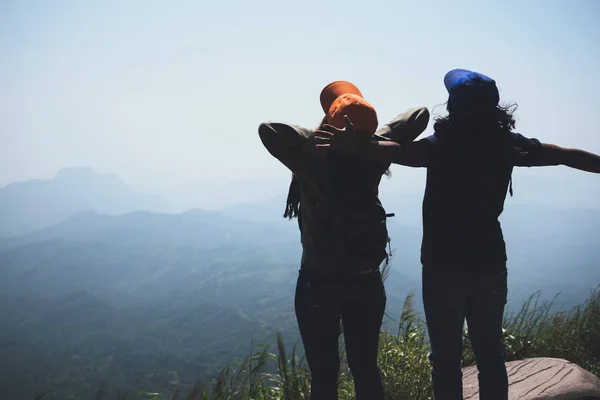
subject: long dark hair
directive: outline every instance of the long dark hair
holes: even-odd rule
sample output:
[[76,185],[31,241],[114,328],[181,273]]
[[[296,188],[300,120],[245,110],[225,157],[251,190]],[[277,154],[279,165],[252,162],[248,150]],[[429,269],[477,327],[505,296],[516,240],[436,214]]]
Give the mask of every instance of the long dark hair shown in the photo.
[[[494,128],[499,131],[510,131],[515,128],[516,122],[514,115],[519,106],[516,103],[512,102],[502,106],[499,105],[488,111],[474,116],[476,128]],[[447,115],[435,117],[434,131],[453,131],[460,128],[465,118],[461,113],[453,110],[450,103],[446,103]]]
[[[292,176],[288,192],[285,209],[283,217],[290,220],[293,218],[297,218],[299,214],[301,197],[300,185],[296,177],[292,172]],[[319,124],[315,130],[320,130],[327,122],[327,116],[324,116]]]
[[[448,114],[444,116],[435,117],[434,132],[460,133],[456,137],[463,135],[469,136],[478,135],[480,139],[503,140],[508,138],[510,132],[516,127],[516,122],[514,114],[518,107],[516,103],[512,102],[502,106],[498,105],[492,109],[466,116],[452,109],[450,103],[447,103],[446,107]],[[509,180],[509,193],[512,198],[513,195],[512,175]],[[472,118],[472,124],[465,124],[465,119],[469,117]],[[482,130],[492,135],[481,135]],[[517,148],[513,150],[519,151]]]

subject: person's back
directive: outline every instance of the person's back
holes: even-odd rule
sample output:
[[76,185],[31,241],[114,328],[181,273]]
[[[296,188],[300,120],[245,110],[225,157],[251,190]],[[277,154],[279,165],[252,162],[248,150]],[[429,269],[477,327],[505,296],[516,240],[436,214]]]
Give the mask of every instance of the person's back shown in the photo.
[[499,106],[499,94],[495,82],[484,75],[462,70],[453,70],[446,75],[445,84],[449,92],[448,115],[435,123],[435,134],[427,139],[427,180],[423,203],[423,234],[421,258],[423,269],[423,299],[431,346],[433,387],[436,398],[462,399],[461,372],[460,368],[462,327],[466,318],[479,372],[481,399],[507,399],[508,384],[501,339],[503,313],[507,298],[506,248],[499,220],[507,193],[512,187],[511,177],[514,166],[539,157],[542,148],[538,140],[526,138],[513,132],[514,122],[511,109]]
[[362,272],[376,269],[386,256],[385,247],[387,242],[386,213],[378,197],[378,186],[389,165],[374,164],[351,158],[337,157],[333,156],[314,164],[305,178],[298,178],[301,194],[301,203],[299,219],[303,249],[302,267],[308,275],[318,278],[337,278],[350,277]]
[[423,203],[423,235],[421,256],[423,268],[423,299],[431,347],[432,379],[435,398],[462,399],[461,364],[462,332],[465,318],[479,373],[479,391],[481,400],[506,400],[508,396],[508,380],[503,354],[502,335],[503,313],[507,298],[507,253],[499,218],[503,210],[507,192],[512,193],[512,173],[515,166],[536,166],[564,164],[577,168],[594,172],[600,172],[600,157],[577,150],[562,149],[515,133],[514,107],[499,106],[499,93],[494,80],[482,74],[464,70],[452,70],[445,76],[444,83],[449,92],[448,115],[438,119],[434,127],[435,134],[415,145],[413,155],[410,148],[396,153],[396,160],[406,165],[427,167],[427,180]]
[[453,130],[449,125],[437,124],[435,134],[427,138],[430,145],[427,170],[427,180],[423,203],[423,219],[422,264],[433,269],[458,269],[465,270],[479,268],[483,265],[500,265],[506,261],[506,249],[500,224],[498,219],[504,208],[504,202],[511,183],[511,178],[515,157],[524,157],[521,153],[524,147],[530,151],[536,143],[506,129],[495,127],[473,132],[462,132]]
[[[357,399],[384,399],[383,388],[377,364],[377,355],[380,329],[387,299],[379,266],[386,257],[387,232],[385,211],[378,197],[378,186],[390,163],[368,162],[356,153],[341,151],[325,151],[315,149],[314,132],[300,127],[276,123],[264,123],[259,126],[259,135],[267,150],[291,170],[293,174],[283,216],[290,219],[298,216],[303,252],[296,289],[294,305],[306,356],[311,372],[311,395],[314,400],[337,399],[337,382],[339,367],[338,341],[342,322],[348,363],[354,378]],[[373,107],[365,101],[357,88],[348,82],[336,81],[326,87],[321,94],[321,101],[326,117],[319,128],[331,125],[339,127],[345,125],[348,115],[353,119],[358,141],[370,141],[376,132],[377,118]],[[393,121],[400,126],[398,135],[413,139],[426,128],[428,117],[427,111],[421,108],[410,110]],[[377,132],[383,134],[396,132],[388,124]]]

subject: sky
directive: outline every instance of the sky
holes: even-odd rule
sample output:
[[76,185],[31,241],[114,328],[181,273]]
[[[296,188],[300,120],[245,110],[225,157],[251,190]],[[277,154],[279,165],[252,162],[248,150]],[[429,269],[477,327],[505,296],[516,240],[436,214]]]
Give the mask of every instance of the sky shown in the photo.
[[[377,110],[380,122],[388,121],[411,106],[427,106],[433,115],[441,114],[447,97],[442,78],[449,69],[464,68],[482,72],[498,81],[503,101],[515,101],[519,104],[517,132],[546,142],[600,153],[600,116],[597,97],[600,92],[600,1],[462,1],[335,1],[311,0],[288,2],[271,0],[243,1],[182,0],[22,1],[0,0],[0,187],[16,181],[52,178],[62,167],[89,166],[100,172],[117,173],[125,182],[143,191],[163,194],[169,198],[208,208],[224,203],[268,199],[274,189],[285,194],[290,173],[264,150],[256,131],[262,121],[280,121],[314,128],[323,116],[317,96],[328,82],[341,79],[353,81]],[[561,167],[522,170],[515,172],[515,191],[521,202],[544,202],[550,205],[591,207],[600,205],[600,177]],[[384,190],[398,195],[423,191],[424,171],[395,167],[393,177]],[[433,132],[431,122],[424,136]]]

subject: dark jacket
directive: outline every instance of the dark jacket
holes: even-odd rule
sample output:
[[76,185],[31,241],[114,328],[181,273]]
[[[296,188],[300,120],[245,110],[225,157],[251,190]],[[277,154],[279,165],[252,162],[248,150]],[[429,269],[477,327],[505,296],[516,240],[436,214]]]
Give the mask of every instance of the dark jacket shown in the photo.
[[[378,184],[391,164],[369,162],[357,156],[344,159],[331,154],[326,158],[320,157],[314,147],[312,130],[280,123],[262,123],[259,128],[260,137],[267,150],[291,170],[300,183],[301,201],[299,220],[303,250],[301,269],[308,275],[320,278],[352,277],[361,272],[377,269],[385,258],[388,235],[386,225],[386,213],[378,197]],[[380,140],[402,141],[409,136],[411,141],[426,128],[429,115],[426,109],[418,108],[402,114],[375,133]]]

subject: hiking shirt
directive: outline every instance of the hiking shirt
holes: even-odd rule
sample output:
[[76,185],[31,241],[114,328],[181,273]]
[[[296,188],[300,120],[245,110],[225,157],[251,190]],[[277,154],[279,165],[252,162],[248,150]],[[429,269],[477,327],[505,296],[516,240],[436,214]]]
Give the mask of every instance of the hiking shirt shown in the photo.
[[527,138],[518,133],[507,131],[498,131],[497,135],[490,134],[489,139],[476,143],[467,143],[456,139],[458,134],[450,131],[436,131],[433,135],[423,139],[429,143],[430,148],[428,161],[426,186],[422,208],[423,214],[423,234],[421,252],[421,261],[425,269],[442,270],[469,270],[485,268],[504,269],[507,258],[505,243],[498,218],[502,213],[507,190],[512,183],[511,177],[514,166],[536,166],[540,161],[542,147],[539,140]]
[[[328,278],[351,277],[363,271],[375,270],[387,256],[386,249],[387,242],[386,213],[378,197],[378,185],[391,163],[375,163],[362,160],[358,155],[347,158],[337,157],[330,152],[326,158],[319,157],[315,150],[314,131],[296,126],[278,123],[263,123],[259,128],[259,134],[264,145],[271,154],[290,169],[299,181],[301,193],[299,223],[303,250],[301,268],[308,276],[324,279]],[[406,125],[406,116],[400,116],[376,132],[379,140],[394,140],[394,127]]]

